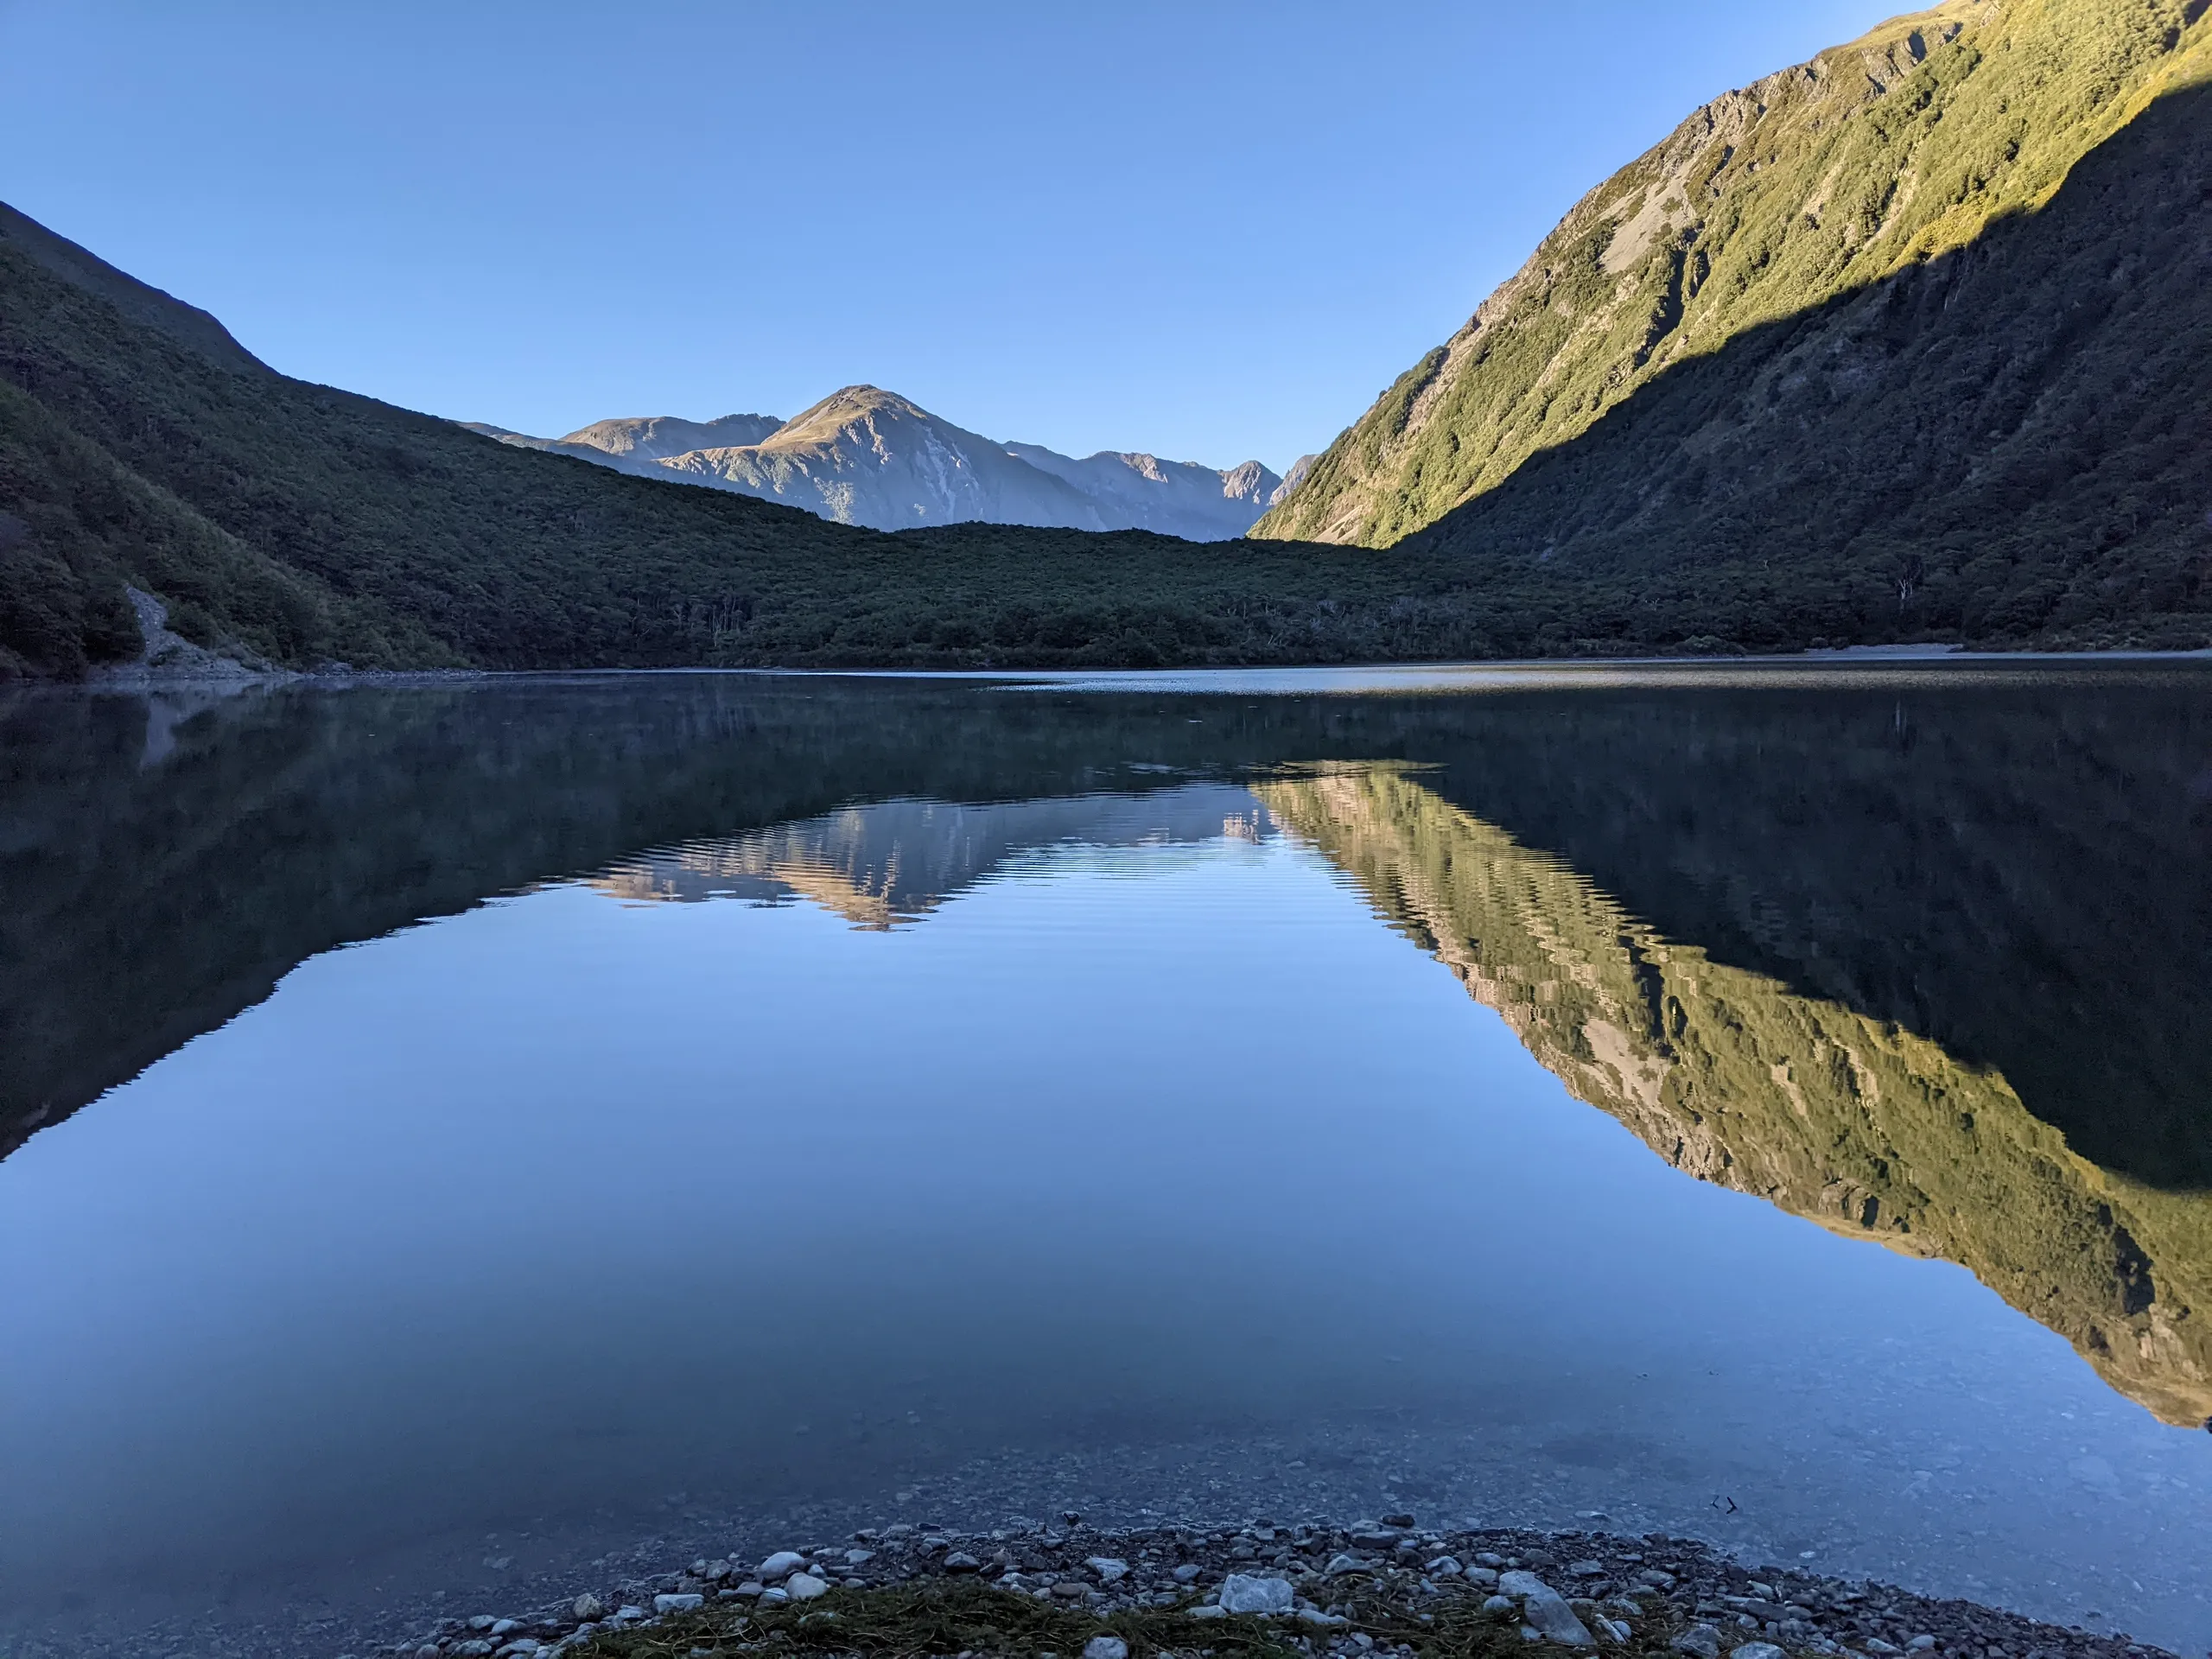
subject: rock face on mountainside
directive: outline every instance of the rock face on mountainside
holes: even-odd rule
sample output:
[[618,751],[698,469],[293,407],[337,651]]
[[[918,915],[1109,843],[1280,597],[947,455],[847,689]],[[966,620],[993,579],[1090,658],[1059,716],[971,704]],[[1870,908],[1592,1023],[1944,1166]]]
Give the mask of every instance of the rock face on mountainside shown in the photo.
[[2169,1422],[2196,1427],[2212,1410],[2212,1198],[2145,1186],[2092,1164],[2027,1109],[2004,1076],[1963,1065],[1930,1040],[1838,1004],[1808,997],[1659,935],[1560,861],[1529,849],[1390,768],[1368,766],[1258,785],[1255,791],[1280,824],[1306,837],[1361,884],[1380,912],[1435,953],[1575,1096],[1607,1112],[1684,1173],[1758,1197],[1839,1233],[1963,1266],[2013,1306],[2066,1338],[2107,1381]]
[[473,423],[470,429],[515,445],[566,454],[647,476],[719,487],[800,506],[833,521],[888,531],[968,522],[1102,531],[1140,529],[1198,541],[1241,537],[1278,497],[1282,480],[1255,461],[1224,471],[1137,453],[1104,452],[1078,460],[1033,444],[995,442],[944,421],[896,394],[858,385],[842,389],[788,422],[744,414],[702,423],[670,417],[602,421],[558,440],[537,439]]
[[1305,480],[1320,457],[1316,452],[1300,455],[1293,463],[1268,498],[1268,505],[1271,508],[1281,505]]
[[2202,278],[2212,201],[2202,190],[2212,27],[2199,0],[1952,0],[1704,105],[1662,143],[1592,191],[1459,333],[1402,377],[1258,526],[1257,535],[1383,546],[1433,528],[1426,543],[1471,560],[1675,562],[1736,556],[1879,564],[1905,621],[1966,556],[1942,537],[2019,538],[2009,558],[2050,556],[2055,570],[2124,545],[2187,562],[2203,556],[2205,400],[2196,394],[2212,341]]

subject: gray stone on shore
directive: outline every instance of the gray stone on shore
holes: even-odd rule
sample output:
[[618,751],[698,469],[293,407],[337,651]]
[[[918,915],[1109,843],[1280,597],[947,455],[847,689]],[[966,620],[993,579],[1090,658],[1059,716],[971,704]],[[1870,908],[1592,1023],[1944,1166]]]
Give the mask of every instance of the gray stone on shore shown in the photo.
[[1596,1646],[1595,1637],[1560,1593],[1530,1571],[1516,1570],[1500,1574],[1499,1591],[1520,1600],[1524,1618],[1545,1638],[1562,1644],[1583,1647]]
[[1130,1568],[1126,1561],[1116,1558],[1093,1556],[1087,1559],[1086,1565],[1096,1573],[1103,1583],[1112,1584],[1127,1576]]
[[1201,1566],[1194,1563],[1187,1563],[1176,1567],[1172,1572],[1171,1576],[1177,1584],[1187,1585],[1195,1581],[1202,1573]]
[[1784,1650],[1775,1644],[1764,1642],[1752,1642],[1739,1646],[1733,1649],[1734,1659],[1789,1659]]
[[1290,1613],[1294,1605],[1294,1591],[1288,1580],[1279,1577],[1255,1577],[1233,1573],[1224,1580],[1218,1599],[1224,1613],[1275,1616]]
[[662,1593],[655,1596],[653,1605],[656,1614],[664,1616],[676,1612],[695,1611],[702,1605],[703,1597],[697,1593]]
[[975,1555],[964,1551],[955,1551],[946,1555],[943,1563],[944,1570],[952,1573],[969,1573],[980,1571],[982,1563]]
[[1126,1641],[1120,1637],[1109,1635],[1103,1635],[1091,1638],[1083,1649],[1083,1659],[1128,1659],[1128,1649]]
[[804,1573],[791,1574],[783,1587],[790,1600],[799,1601],[814,1599],[826,1593],[829,1586],[823,1579]]
[[573,1616],[580,1621],[594,1621],[603,1617],[606,1610],[603,1604],[595,1595],[587,1592],[577,1596],[571,1606]]

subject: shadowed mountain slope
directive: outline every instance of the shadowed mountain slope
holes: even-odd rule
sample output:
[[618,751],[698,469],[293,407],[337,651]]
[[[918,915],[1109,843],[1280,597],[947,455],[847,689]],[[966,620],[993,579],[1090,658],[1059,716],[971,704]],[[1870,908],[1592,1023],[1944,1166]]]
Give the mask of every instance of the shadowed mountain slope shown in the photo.
[[1699,625],[1729,643],[1923,637],[2201,645],[2208,633],[2202,566],[2212,551],[2212,412],[2193,391],[2212,356],[2212,22],[2178,3],[2031,0],[1999,8],[1975,2],[1886,24],[1863,41],[1718,101],[1579,205],[1521,273],[1343,436],[1255,533],[1410,545],[1444,556],[1465,582],[1575,581],[1588,603],[1557,626],[1593,639]]
[[216,318],[124,273],[3,203],[0,203],[0,245],[27,258],[73,286],[99,296],[131,322],[155,328],[201,355],[226,366],[245,372],[266,372],[266,366],[241,346]]

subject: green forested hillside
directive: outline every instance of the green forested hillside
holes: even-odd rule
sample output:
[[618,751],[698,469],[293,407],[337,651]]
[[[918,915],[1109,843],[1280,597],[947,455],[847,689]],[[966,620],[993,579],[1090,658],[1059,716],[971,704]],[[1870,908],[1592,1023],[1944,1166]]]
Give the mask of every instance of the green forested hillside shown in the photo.
[[539,667],[695,664],[1243,661],[1402,654],[1434,645],[1387,620],[1390,587],[1356,617],[1343,604],[1401,576],[1347,553],[1239,543],[1204,550],[1166,537],[952,527],[900,537],[833,524],[794,508],[611,473],[570,459],[512,448],[444,421],[276,374],[244,353],[213,319],[139,284],[14,213],[0,213],[0,672],[73,673],[137,649],[124,585],[154,592],[186,638],[288,665]]
[[2212,417],[2198,389],[2212,359],[2211,22],[2183,0],[1959,0],[1714,102],[1581,202],[1518,274],[1346,432],[1255,534],[1419,547],[1450,557],[1457,581],[1510,582],[1536,570],[1581,582],[1589,601],[1560,626],[1597,639],[1689,621],[1738,644],[1927,635],[1990,642],[2202,644],[2207,631],[2201,566],[2212,548]]

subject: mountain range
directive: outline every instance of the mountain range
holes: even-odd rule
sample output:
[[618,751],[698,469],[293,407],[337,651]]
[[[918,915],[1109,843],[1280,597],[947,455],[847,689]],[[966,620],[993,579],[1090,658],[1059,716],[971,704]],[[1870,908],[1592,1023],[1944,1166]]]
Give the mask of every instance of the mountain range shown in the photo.
[[2212,643],[2212,11],[2198,0],[1953,0],[1713,101],[1579,203],[1519,272],[1287,485],[1265,474],[988,442],[874,388],[848,388],[795,420],[612,421],[549,442],[461,426],[277,373],[247,353],[218,321],[0,207],[0,676],[78,676],[176,649],[254,667],[1191,664],[1780,652],[1913,640],[1986,648],[2202,648]]
[[1198,542],[1240,537],[1284,494],[1284,480],[1254,460],[1224,471],[1138,453],[1103,452],[1078,460],[1034,444],[995,442],[944,421],[900,396],[864,385],[833,393],[791,420],[741,413],[700,423],[667,416],[600,421],[557,440],[541,439],[473,422],[465,426],[512,445],[563,454],[645,476],[717,487],[800,506],[836,522],[889,531],[973,521],[1098,531],[1143,529]]

